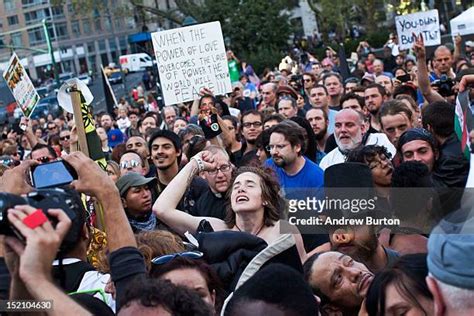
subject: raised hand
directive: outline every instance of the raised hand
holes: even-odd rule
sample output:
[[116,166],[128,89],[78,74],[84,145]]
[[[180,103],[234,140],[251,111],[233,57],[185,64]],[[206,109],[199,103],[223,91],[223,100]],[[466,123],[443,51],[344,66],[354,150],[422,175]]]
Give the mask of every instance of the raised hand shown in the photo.
[[416,56],[417,60],[420,59],[425,59],[426,57],[426,51],[422,34],[421,33],[418,37],[414,32],[413,35],[413,36],[415,39],[413,46],[413,50]]

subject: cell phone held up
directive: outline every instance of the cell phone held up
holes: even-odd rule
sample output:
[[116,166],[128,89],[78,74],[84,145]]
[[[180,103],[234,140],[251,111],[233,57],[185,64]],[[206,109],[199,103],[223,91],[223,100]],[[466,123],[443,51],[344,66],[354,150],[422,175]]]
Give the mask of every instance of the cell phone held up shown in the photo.
[[60,187],[70,184],[74,179],[75,181],[78,177],[77,173],[74,169],[70,164],[63,160],[58,160],[50,162],[41,164],[34,166],[30,170],[30,178],[32,186],[38,189]]
[[207,139],[211,139],[217,136],[222,133],[222,131],[218,122],[216,114],[211,114],[211,115],[203,117],[203,118],[199,120],[199,125],[202,129],[205,135],[206,140]]

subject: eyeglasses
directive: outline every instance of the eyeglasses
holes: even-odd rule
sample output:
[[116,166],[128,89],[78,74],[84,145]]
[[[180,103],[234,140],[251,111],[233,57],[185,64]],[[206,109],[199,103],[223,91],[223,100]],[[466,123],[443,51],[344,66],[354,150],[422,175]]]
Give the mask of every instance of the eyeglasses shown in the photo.
[[270,145],[268,145],[264,148],[268,151],[272,151],[276,149],[276,150],[280,151],[286,147],[287,146],[291,144],[288,143],[286,144]]
[[256,128],[258,128],[262,126],[263,125],[261,121],[260,123],[259,121],[257,122],[246,122],[242,124],[244,128],[250,128],[252,126]]
[[304,79],[304,82],[312,82],[312,79]]
[[196,251],[191,251],[187,252],[184,252],[171,254],[153,258],[151,261],[154,264],[158,265],[165,264],[178,257],[181,257],[191,259],[198,259],[202,258],[204,254],[202,252]]
[[36,159],[38,162],[43,163],[47,163],[53,160],[54,159],[47,156],[42,156],[44,157],[40,157]]
[[208,173],[211,175],[215,175],[220,171],[224,173],[224,172],[228,172],[231,168],[231,165],[227,164],[223,164],[225,165],[221,165],[220,167],[213,170],[209,170]]
[[21,163],[20,162],[12,159],[2,159],[4,160],[0,160],[0,163],[5,166],[8,167],[12,167],[17,166]]
[[69,134],[68,136],[66,136],[60,137],[60,140],[64,141],[65,140],[69,140],[70,138]]
[[53,130],[57,128],[57,126],[48,126],[48,130]]
[[372,170],[378,167],[383,167],[384,164],[390,163],[390,160],[383,154],[382,154],[378,156],[378,160],[377,158],[371,162],[368,166],[370,167],[368,168]]
[[121,169],[135,168],[136,167],[141,165],[141,163],[136,160],[132,159],[133,160],[123,161],[120,164]]

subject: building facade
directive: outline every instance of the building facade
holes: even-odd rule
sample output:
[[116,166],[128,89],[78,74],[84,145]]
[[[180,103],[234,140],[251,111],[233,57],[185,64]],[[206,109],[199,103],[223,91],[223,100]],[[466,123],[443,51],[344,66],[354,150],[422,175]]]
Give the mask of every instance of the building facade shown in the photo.
[[[105,66],[111,63],[117,63],[119,56],[130,52],[129,35],[139,32],[133,16],[113,15],[109,9],[91,12],[86,15],[79,15],[69,1],[61,6],[52,6],[49,0],[0,0],[0,39],[3,43],[0,49],[0,70],[4,70],[13,50],[16,52],[29,72],[32,78],[44,80],[51,77],[51,58],[47,51],[46,36],[42,21],[46,19],[49,36],[51,40],[55,59],[60,68],[59,72],[72,72],[76,74],[87,72],[99,73],[101,64]],[[109,1],[109,4],[120,5],[123,1]]]

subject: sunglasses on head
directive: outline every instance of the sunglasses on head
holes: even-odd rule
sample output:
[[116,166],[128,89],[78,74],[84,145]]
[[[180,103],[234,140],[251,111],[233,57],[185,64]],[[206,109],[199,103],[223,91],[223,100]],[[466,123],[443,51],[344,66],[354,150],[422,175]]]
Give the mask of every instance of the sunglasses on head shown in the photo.
[[199,251],[186,251],[188,252],[183,252],[165,255],[158,257],[156,257],[151,260],[152,263],[158,265],[165,264],[178,257],[182,257],[190,259],[199,259],[203,257],[203,253]]
[[54,159],[47,156],[42,156],[44,157],[40,157],[36,159],[38,162],[43,163],[47,163],[53,160],[54,160]]
[[133,160],[123,161],[120,164],[121,169],[125,169],[138,167],[140,164],[141,163],[136,160],[132,159]]
[[11,159],[2,159],[1,161],[0,159],[0,163],[5,166],[8,167],[14,167],[19,165],[20,163],[21,162]]

